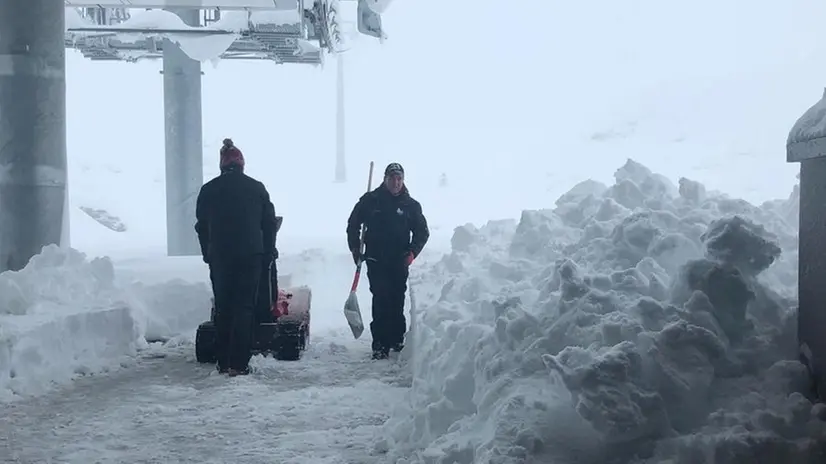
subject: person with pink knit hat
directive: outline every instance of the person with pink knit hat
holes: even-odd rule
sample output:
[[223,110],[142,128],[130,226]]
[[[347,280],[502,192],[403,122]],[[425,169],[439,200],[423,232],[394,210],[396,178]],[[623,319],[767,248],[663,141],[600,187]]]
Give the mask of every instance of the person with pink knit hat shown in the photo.
[[252,351],[255,304],[263,268],[271,262],[275,254],[276,221],[274,207],[264,184],[244,173],[245,161],[243,154],[231,139],[224,139],[219,158],[220,175],[203,185],[199,193],[196,204],[196,229],[204,262],[209,265],[214,297],[216,338],[217,368],[221,373],[227,373],[231,376],[248,374]]

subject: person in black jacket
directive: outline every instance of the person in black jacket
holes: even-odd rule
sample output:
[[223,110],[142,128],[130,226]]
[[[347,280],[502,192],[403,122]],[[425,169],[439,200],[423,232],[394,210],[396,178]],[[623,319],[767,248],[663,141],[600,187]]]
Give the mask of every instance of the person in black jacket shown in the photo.
[[259,181],[244,174],[244,158],[242,153],[233,143],[231,139],[225,139],[220,152],[220,175],[203,185],[197,198],[195,227],[198,237],[204,262],[209,265],[214,296],[215,310],[217,369],[232,376],[249,374],[248,364],[251,357],[255,305],[263,268],[273,261],[275,250],[275,211],[266,187]]
[[[429,228],[420,203],[411,197],[404,183],[404,168],[398,163],[390,163],[385,170],[383,184],[362,196],[354,207],[349,217],[346,231],[349,248],[356,263],[363,259],[366,263],[370,290],[372,294],[372,320],[371,325],[373,359],[386,359],[390,350],[399,351],[403,348],[406,323],[403,309],[407,287],[408,267],[421,252],[430,237]],[[365,225],[364,239],[365,247],[364,256],[360,254],[359,231],[361,224]]]

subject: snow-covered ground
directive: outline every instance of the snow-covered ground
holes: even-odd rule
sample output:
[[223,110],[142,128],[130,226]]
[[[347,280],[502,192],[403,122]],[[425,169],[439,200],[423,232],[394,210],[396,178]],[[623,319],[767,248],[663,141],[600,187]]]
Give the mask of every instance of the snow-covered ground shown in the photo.
[[[474,463],[815,463],[824,460],[824,411],[801,396],[807,380],[795,357],[797,166],[785,163],[784,146],[791,124],[822,95],[825,52],[819,26],[826,7],[811,1],[722,4],[704,0],[682,7],[650,1],[601,7],[535,2],[531,14],[490,3],[395,2],[382,18],[393,39],[380,46],[361,39],[348,54],[348,183],[332,186],[334,152],[334,70],[236,63],[204,68],[204,177],[216,175],[219,142],[229,135],[245,152],[248,172],[266,183],[285,222],[279,238],[281,275],[313,289],[312,345],[303,360],[289,364],[256,357],[252,377],[228,380],[193,360],[193,330],[210,313],[207,268],[198,257],[164,258],[163,111],[158,63],[89,63],[74,53],[67,54],[72,251],[48,247],[25,271],[0,275],[0,456],[5,462]],[[369,362],[369,333],[354,341],[341,312],[353,269],[343,236],[346,217],[364,187],[369,162],[403,162],[412,193],[423,205],[435,235],[411,274],[413,333],[401,361]],[[421,36],[421,24],[487,44],[447,53],[443,35]],[[518,42],[486,40],[506,25],[521,24]],[[370,320],[367,285],[358,290],[366,323]]]
[[369,463],[374,461],[372,440],[409,386],[409,380],[398,363],[377,364],[369,361],[369,346],[348,346],[323,336],[316,339],[300,363],[277,363],[270,359],[254,358],[254,375],[229,380],[212,369],[195,364],[191,345],[159,347],[148,351],[117,375],[84,378],[59,394],[11,404],[1,410],[0,422],[0,462],[30,463],[53,462],[86,463],[94,462],[113,463],[129,462],[164,463],[260,463],[273,462],[295,464]]

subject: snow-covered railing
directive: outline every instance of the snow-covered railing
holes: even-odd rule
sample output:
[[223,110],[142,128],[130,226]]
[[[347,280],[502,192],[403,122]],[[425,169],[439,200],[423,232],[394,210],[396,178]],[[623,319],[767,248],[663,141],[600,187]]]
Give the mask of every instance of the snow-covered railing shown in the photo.
[[[65,6],[70,7],[126,8],[143,9],[192,9],[194,1],[188,0],[107,0],[65,0]],[[196,3],[200,9],[219,9],[225,11],[234,11],[243,10],[248,11],[285,9],[280,5],[288,3],[280,0],[200,0]],[[299,0],[293,0],[291,4],[296,5]]]
[[192,58],[201,61],[211,61],[221,59],[267,59],[282,63],[290,62],[297,63],[321,64],[324,50],[336,54],[341,48],[341,36],[338,24],[338,0],[325,0],[312,6],[310,10],[304,9],[305,0],[299,0],[292,9],[241,11],[222,11],[204,25],[188,25],[175,12],[154,9],[119,15],[116,21],[111,14],[94,14],[93,9],[66,8],[66,42],[68,47],[76,48],[92,59],[101,59],[135,61],[142,59],[157,59],[161,57],[162,41],[167,39],[179,45]]

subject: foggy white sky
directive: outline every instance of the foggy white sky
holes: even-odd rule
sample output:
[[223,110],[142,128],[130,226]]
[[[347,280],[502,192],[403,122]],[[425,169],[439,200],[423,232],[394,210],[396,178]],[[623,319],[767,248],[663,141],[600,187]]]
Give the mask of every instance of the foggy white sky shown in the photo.
[[[757,1],[628,2],[523,0],[519,2],[412,0],[395,0],[383,20],[389,39],[384,45],[362,35],[347,56],[347,146],[354,191],[361,190],[368,160],[402,162],[408,170],[408,181],[418,196],[435,202],[443,192],[433,189],[441,172],[466,193],[483,191],[486,208],[455,219],[459,221],[518,215],[521,209],[551,206],[558,195],[589,175],[605,182],[629,156],[676,180],[681,174],[754,202],[788,195],[798,166],[785,164],[785,137],[797,118],[820,97],[826,84],[825,5],[815,0]],[[230,62],[204,66],[203,95],[206,170],[214,174],[220,140],[230,135],[245,152],[250,173],[268,183],[289,211],[299,211],[295,190],[311,191],[332,180],[335,151],[335,67],[332,59],[326,67]],[[147,186],[163,187],[163,107],[161,63],[95,63],[73,52],[67,53],[70,175],[75,203],[95,182],[102,160]],[[590,139],[595,132],[623,132],[628,136],[600,142]],[[290,184],[278,186],[277,173],[290,171]],[[730,172],[744,173],[732,185]]]

